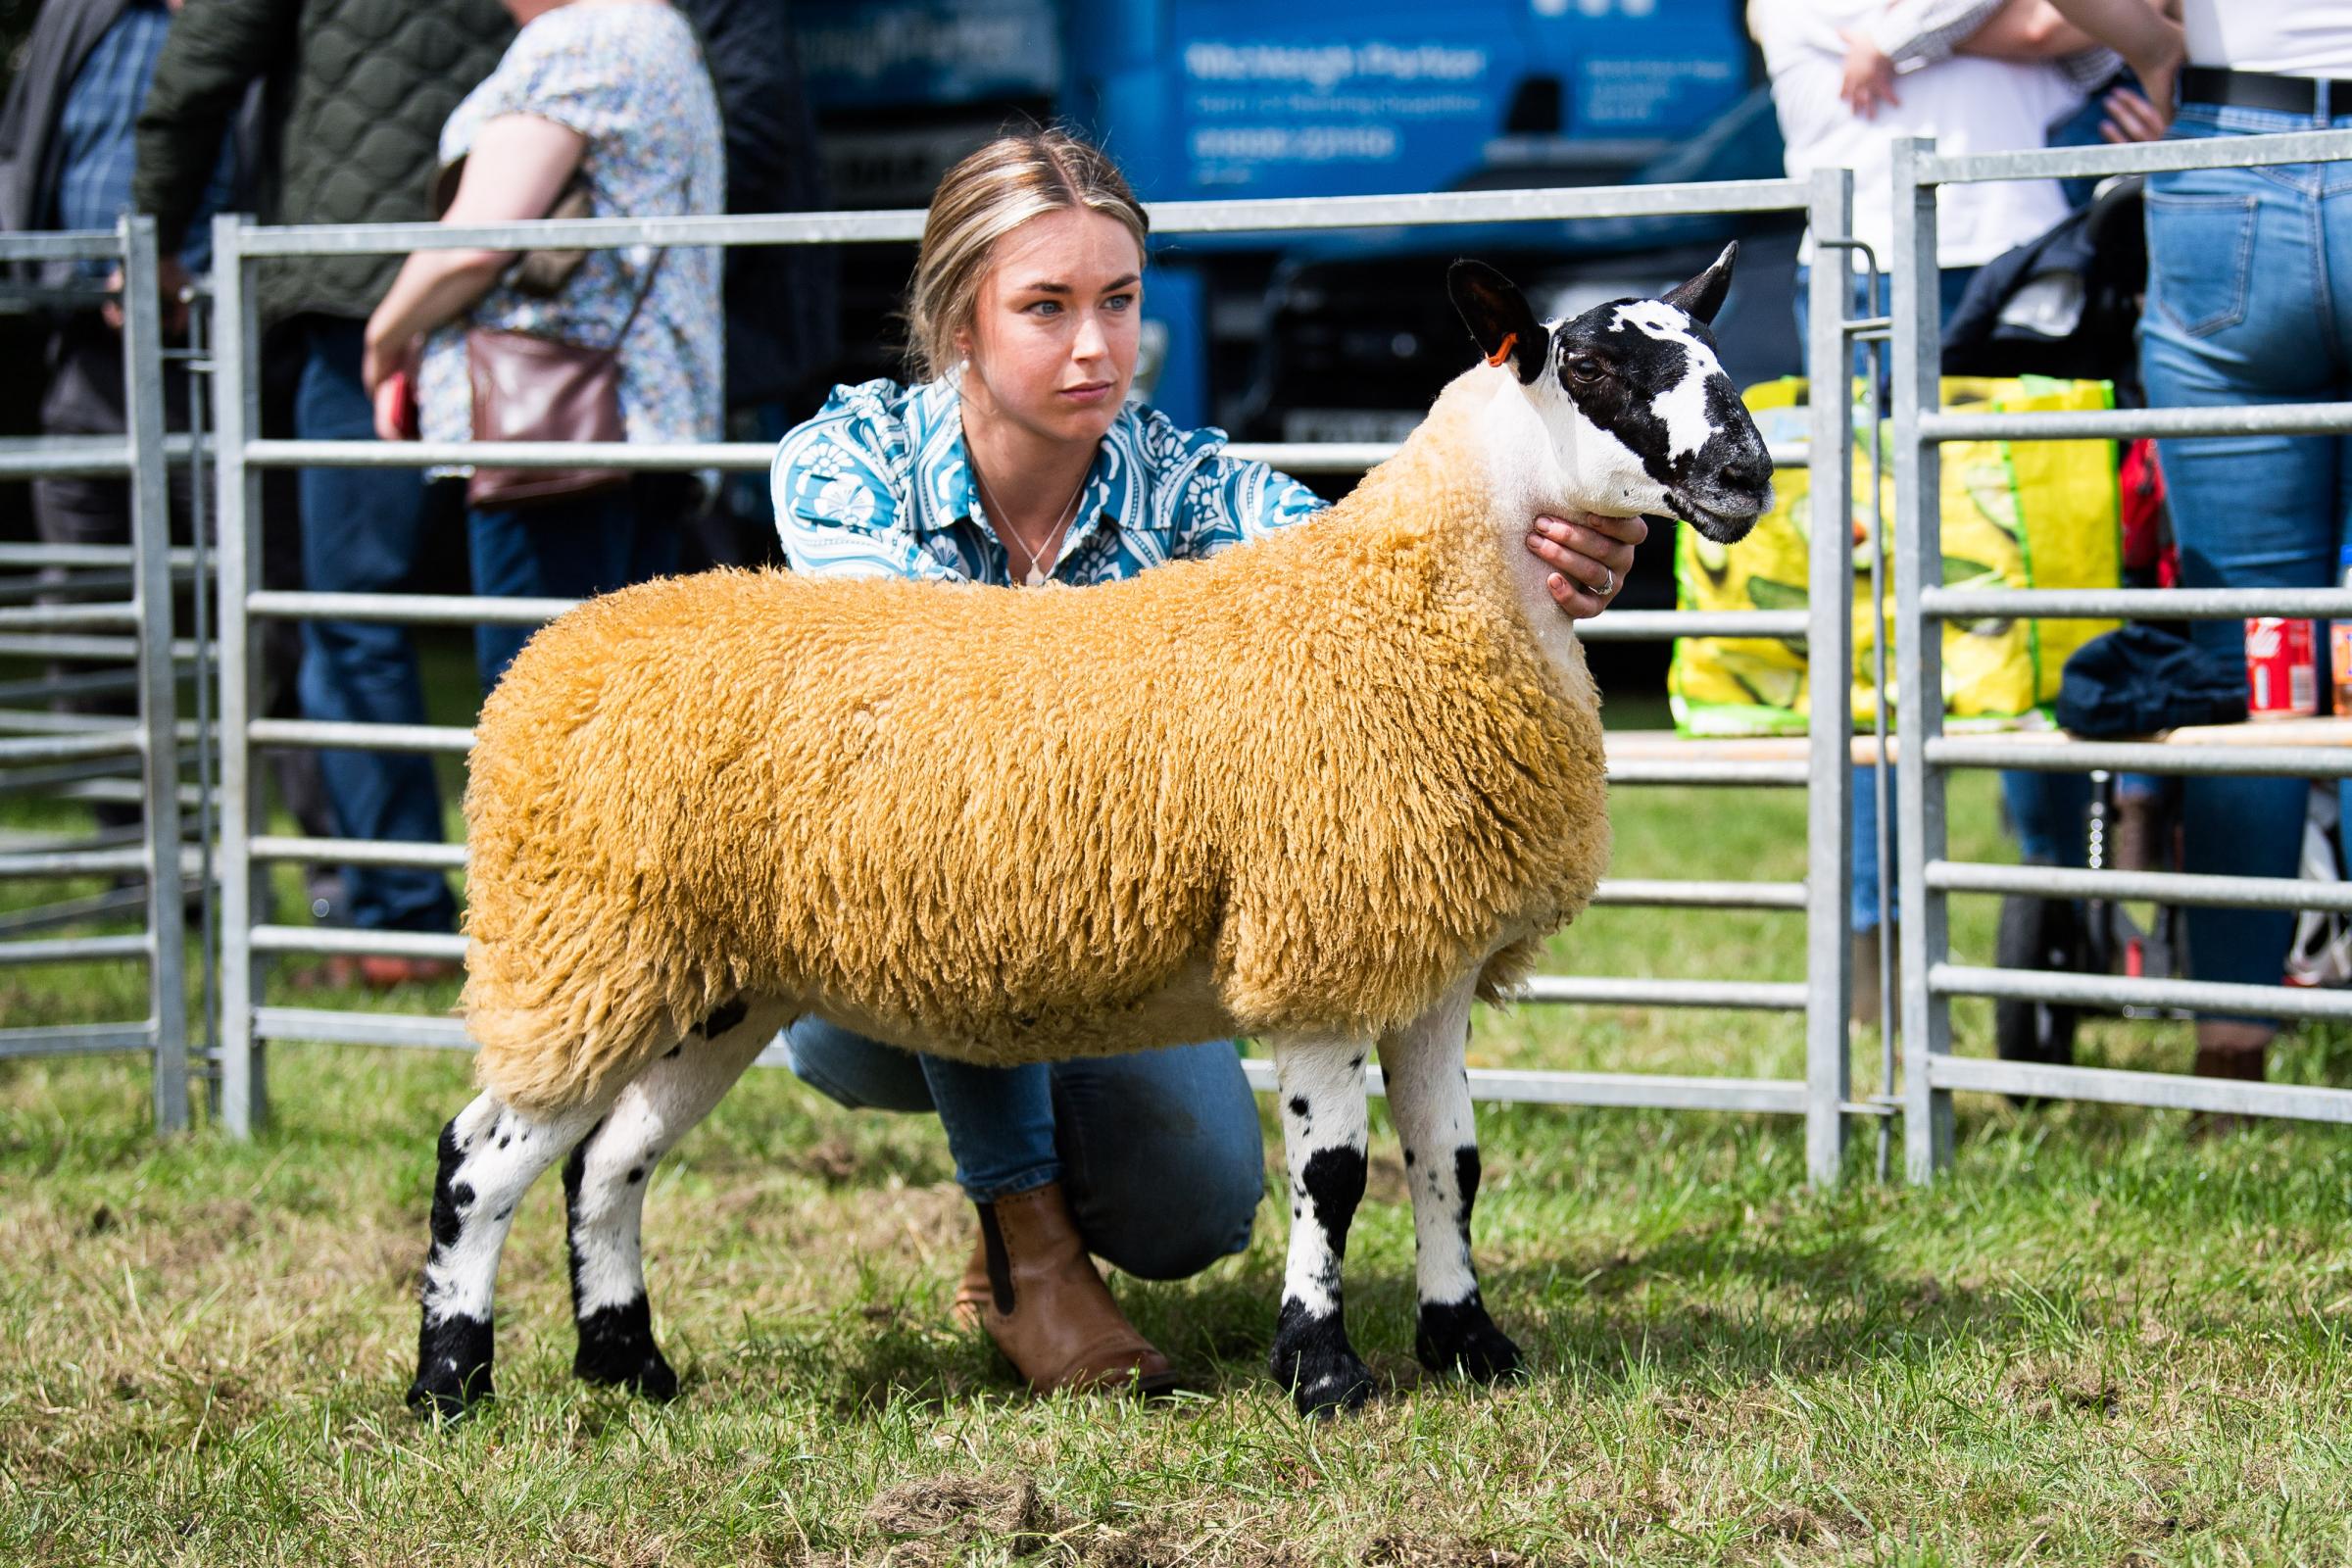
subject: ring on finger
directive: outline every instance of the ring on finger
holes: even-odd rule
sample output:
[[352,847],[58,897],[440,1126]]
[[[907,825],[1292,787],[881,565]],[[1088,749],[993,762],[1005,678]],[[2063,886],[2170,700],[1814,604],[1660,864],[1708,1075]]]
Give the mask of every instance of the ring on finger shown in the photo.
[[1612,570],[1603,565],[1601,582],[1592,590],[1599,597],[1605,599],[1613,594],[1616,583],[1616,579]]

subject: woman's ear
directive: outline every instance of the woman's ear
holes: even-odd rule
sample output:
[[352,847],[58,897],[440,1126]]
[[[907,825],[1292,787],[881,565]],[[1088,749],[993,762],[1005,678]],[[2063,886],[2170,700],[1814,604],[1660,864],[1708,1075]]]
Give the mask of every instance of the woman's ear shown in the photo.
[[1508,360],[1523,384],[1533,384],[1543,373],[1549,357],[1549,330],[1537,320],[1519,289],[1495,269],[1472,260],[1456,260],[1447,272],[1448,295],[1489,364],[1498,366]]

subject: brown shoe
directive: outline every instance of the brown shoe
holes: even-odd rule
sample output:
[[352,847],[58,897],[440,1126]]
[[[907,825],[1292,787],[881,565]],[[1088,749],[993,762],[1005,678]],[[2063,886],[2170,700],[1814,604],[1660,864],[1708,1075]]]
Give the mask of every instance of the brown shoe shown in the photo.
[[442,983],[462,977],[463,965],[455,959],[379,955],[367,955],[357,959],[360,982],[371,990],[388,991],[405,985]]
[[985,1235],[977,1238],[951,1304],[951,1319],[960,1331],[977,1332],[983,1325],[983,1313],[992,1294],[987,1265]]
[[1036,1393],[1048,1394],[1066,1387],[1160,1395],[1175,1387],[1178,1380],[1171,1363],[1126,1321],[1087,1252],[1061,1186],[1053,1184],[978,1206],[982,1225],[980,1323]]
[[[2268,1025],[2202,1019],[2196,1025],[2196,1047],[2191,1072],[2193,1076],[2258,1083],[2267,1079],[2267,1048],[2276,1031]],[[2236,1113],[2192,1111],[2185,1130],[2192,1141],[2245,1131],[2249,1119]]]
[[364,988],[382,993],[405,985],[437,983],[461,978],[464,965],[453,959],[378,955],[331,955],[318,964],[295,970],[289,982],[298,991]]

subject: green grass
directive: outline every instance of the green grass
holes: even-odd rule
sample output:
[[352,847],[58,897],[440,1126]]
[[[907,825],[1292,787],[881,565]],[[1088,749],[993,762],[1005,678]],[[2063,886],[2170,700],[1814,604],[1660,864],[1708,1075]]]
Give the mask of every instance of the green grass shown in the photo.
[[[2352,1560],[2352,1174],[2340,1133],[2285,1126],[2196,1144],[2178,1115],[2083,1105],[2028,1112],[1964,1097],[1956,1172],[1928,1192],[1873,1183],[1865,1135],[1840,1191],[1806,1192],[1799,1127],[1756,1117],[1487,1106],[1479,1247],[1490,1302],[1537,1365],[1531,1381],[1494,1394],[1422,1381],[1410,1358],[1411,1229],[1386,1122],[1349,1260],[1351,1323],[1386,1391],[1362,1419],[1302,1424],[1263,1374],[1287,1219],[1269,1203],[1249,1253],[1183,1284],[1115,1283],[1138,1323],[1180,1361],[1200,1392],[1162,1408],[1025,1396],[986,1344],[949,1330],[942,1309],[972,1230],[933,1123],[837,1110],[778,1072],[756,1072],[652,1179],[646,1231],[657,1326],[686,1387],[666,1409],[574,1384],[557,1184],[544,1183],[521,1214],[502,1274],[500,1400],[455,1431],[424,1428],[404,1410],[435,1128],[468,1096],[463,1059],[341,1047],[278,1046],[270,1062],[278,1121],[256,1143],[148,1136],[144,1072],[123,1059],[0,1065],[0,1562],[145,1563],[2328,1563]],[[1479,1017],[1471,1050],[1483,1063],[1779,1076],[1800,1067],[1795,1021],[1635,1008],[1530,1008]],[[1800,876],[1800,803],[1751,792],[1625,790],[1615,796],[1620,875]],[[1598,910],[1557,942],[1561,971],[1801,978],[1799,916]],[[0,1012],[10,1024],[138,1013],[137,971],[0,970]],[[2086,1030],[2086,1060],[2177,1071],[2188,1054],[2181,1026],[2115,1023]],[[2352,1040],[2312,1031],[2278,1052],[2274,1076],[2352,1082]],[[1955,797],[1955,853],[1999,856],[1989,780],[1969,779]],[[1988,956],[1992,908],[1983,899],[1954,905],[1961,953]],[[1984,1012],[1961,1010],[1960,1049],[1986,1052]],[[374,1004],[442,1008],[448,990]]]

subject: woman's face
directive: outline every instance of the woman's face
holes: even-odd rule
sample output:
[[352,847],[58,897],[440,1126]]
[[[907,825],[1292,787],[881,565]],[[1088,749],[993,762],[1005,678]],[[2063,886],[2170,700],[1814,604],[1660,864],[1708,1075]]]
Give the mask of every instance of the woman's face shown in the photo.
[[1034,218],[1000,240],[979,290],[972,324],[956,338],[967,363],[962,395],[984,415],[1007,419],[1050,440],[1098,440],[1107,431],[1128,392],[1136,363],[1140,318],[1142,255],[1127,228],[1110,217],[1078,207]]

